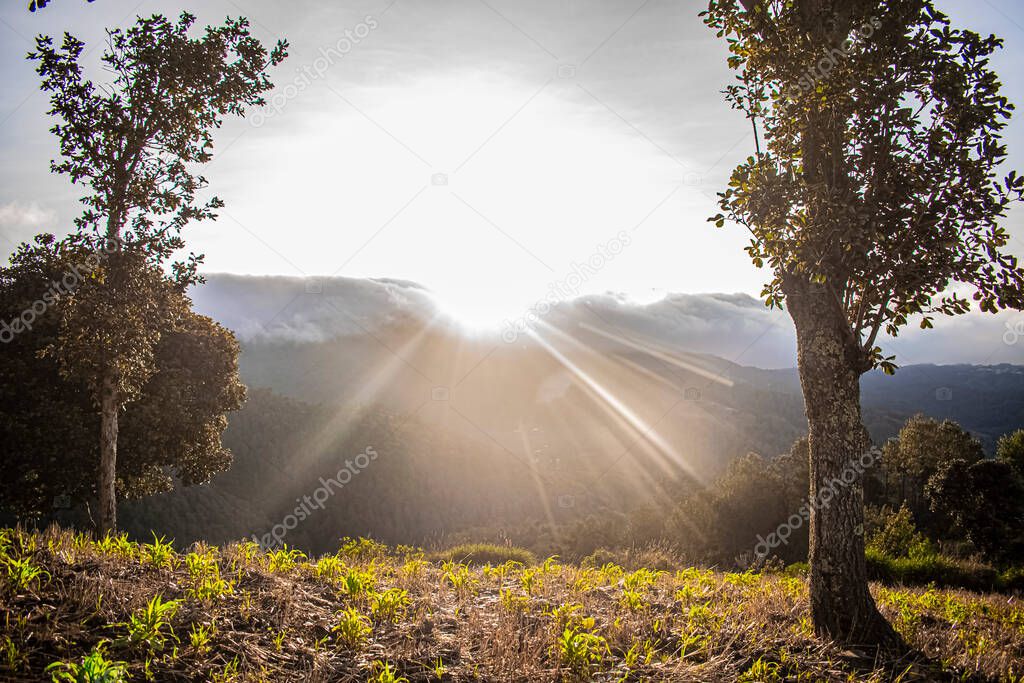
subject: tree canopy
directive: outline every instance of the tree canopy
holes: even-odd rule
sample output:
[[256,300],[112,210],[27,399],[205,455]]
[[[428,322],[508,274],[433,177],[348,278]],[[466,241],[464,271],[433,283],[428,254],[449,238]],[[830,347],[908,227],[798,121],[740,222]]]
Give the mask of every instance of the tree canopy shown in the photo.
[[[246,395],[237,373],[238,345],[232,334],[208,318],[194,313],[185,294],[151,268],[144,284],[160,289],[170,315],[161,317],[146,376],[122,419],[117,490],[131,498],[207,481],[231,464],[231,454],[219,442],[227,423],[225,413],[239,409]],[[56,352],[62,334],[89,334],[88,327],[69,326],[69,309],[82,316],[86,310],[71,303],[87,297],[83,291],[97,287],[106,274],[100,266],[79,283],[75,298],[62,293],[44,313],[32,321],[32,329],[9,340],[0,359],[0,439],[5,444],[0,461],[5,474],[2,495],[7,508],[32,517],[51,511],[56,499],[61,506],[87,503],[95,498],[99,449],[97,412],[85,378],[66,377]],[[41,292],[88,261],[89,253],[79,247],[43,234],[31,245],[23,245],[0,272],[0,311],[6,321],[34,305]]]
[[[749,255],[757,267],[768,266],[774,274],[762,293],[770,305],[781,305],[786,297],[786,280],[795,276],[808,278],[831,294],[848,320],[850,350],[865,366],[895,367],[876,344],[880,331],[895,336],[914,316],[922,327],[931,327],[934,316],[966,313],[972,298],[982,311],[1024,307],[1024,274],[1013,255],[1004,252],[1010,236],[999,224],[1011,202],[1020,199],[1024,180],[1011,171],[1000,179],[998,171],[1008,154],[1000,136],[1014,107],[1000,91],[1001,83],[990,67],[990,56],[1003,45],[1001,39],[955,28],[929,0],[823,2],[762,0],[712,0],[703,15],[706,23],[729,41],[729,63],[737,72],[737,82],[725,90],[733,107],[743,110],[764,136],[756,154],[737,167],[720,201],[723,212],[710,219],[720,226],[732,220],[751,231]],[[819,11],[826,17],[817,30],[808,30],[807,17]]]
[[193,168],[212,159],[213,133],[228,115],[244,116],[247,107],[265,104],[262,94],[272,87],[266,69],[286,58],[287,43],[280,41],[270,53],[250,34],[248,20],[227,18],[223,25],[207,27],[199,38],[190,34],[196,18],[185,11],[175,22],[161,15],[138,19],[130,28],[107,30],[107,48],[100,59],[113,80],[98,85],[85,77],[82,62],[85,44],[67,32],[58,48],[49,36],[39,36],[29,59],[36,61],[43,91],[51,93],[49,114],[57,120],[51,130],[60,142],[61,159],[51,162],[52,171],[88,188],[69,243],[84,249],[104,248],[102,271],[71,293],[60,309],[62,320],[56,343],[48,351],[58,359],[62,375],[70,381],[83,383],[99,409],[98,527],[101,534],[116,529],[116,469],[120,414],[159,370],[155,363],[163,333],[188,315],[188,303],[179,295],[190,285],[203,281],[197,271],[203,257],[193,254],[171,264],[168,278],[161,268],[186,246],[180,232],[191,222],[213,219],[223,203],[216,197],[200,202],[198,195],[208,184]]

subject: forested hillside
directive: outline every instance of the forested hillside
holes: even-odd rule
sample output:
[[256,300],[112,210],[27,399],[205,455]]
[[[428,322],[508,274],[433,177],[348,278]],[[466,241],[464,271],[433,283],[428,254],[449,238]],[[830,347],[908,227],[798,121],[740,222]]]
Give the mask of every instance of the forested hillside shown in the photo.
[[[657,384],[644,377],[648,392],[637,392],[631,404],[645,406],[658,434],[676,444],[684,461],[669,463],[627,426],[617,425],[560,366],[527,349],[496,352],[444,400],[434,400],[429,383],[404,366],[373,395],[365,394],[369,370],[389,352],[366,356],[378,343],[367,339],[361,347],[348,340],[330,343],[248,346],[242,355],[243,378],[251,384],[270,383],[275,389],[253,390],[245,408],[231,416],[224,442],[236,456],[232,468],[204,486],[187,488],[123,506],[127,529],[141,539],[154,527],[183,542],[200,539],[218,542],[267,533],[348,460],[370,446],[381,456],[287,535],[284,542],[316,552],[331,547],[344,535],[368,535],[393,543],[431,544],[481,534],[556,545],[546,522],[571,524],[599,513],[611,521],[657,501],[672,510],[682,493],[709,485],[731,461],[753,451],[773,459],[806,432],[795,373],[743,367],[704,355],[686,355],[687,360],[734,382],[731,387],[634,352],[630,360],[662,378]],[[1024,370],[1017,366],[909,366],[892,377],[873,373],[864,379],[866,421],[877,444],[894,435],[916,408],[958,421],[990,450],[996,438],[1024,425]],[[521,372],[498,391],[492,389],[502,371],[500,353],[514,353]],[[321,404],[306,403],[285,394],[325,397]],[[619,391],[630,391],[630,376],[624,376]],[[322,371],[328,357],[335,371]],[[981,408],[999,404],[998,412]]]

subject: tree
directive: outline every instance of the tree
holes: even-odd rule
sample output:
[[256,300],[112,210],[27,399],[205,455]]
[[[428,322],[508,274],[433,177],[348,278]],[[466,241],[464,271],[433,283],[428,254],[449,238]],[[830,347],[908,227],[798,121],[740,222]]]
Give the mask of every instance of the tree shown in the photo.
[[960,425],[950,420],[937,421],[919,413],[908,420],[895,439],[889,441],[883,448],[883,465],[889,502],[895,505],[907,504],[915,520],[933,534],[941,533],[941,522],[929,518],[930,505],[924,488],[931,477],[939,471],[944,463],[961,460],[968,466],[982,459],[984,455],[980,442],[962,429]]
[[[90,502],[96,498],[99,455],[99,426],[86,381],[63,375],[60,360],[55,354],[61,334],[67,334],[65,307],[72,306],[73,297],[102,279],[102,270],[93,254],[41,234],[33,245],[22,245],[12,257],[10,266],[0,269],[0,314],[6,322],[31,309],[42,291],[61,283],[46,310],[30,318],[31,329],[8,339],[0,361],[0,438],[5,447],[0,455],[0,468],[6,473],[0,494],[7,512],[38,518],[52,513],[55,499],[60,507]],[[246,392],[238,377],[238,344],[231,333],[204,316],[193,313],[185,296],[155,270],[149,284],[159,289],[180,315],[158,319],[160,337],[153,350],[152,373],[140,388],[138,398],[127,406],[120,431],[117,490],[128,499],[173,489],[176,482],[185,485],[205,482],[231,464],[231,453],[220,444],[226,424],[225,413],[240,408]]]
[[961,459],[946,464],[929,480],[927,489],[933,510],[944,515],[987,557],[994,560],[1018,560],[1024,547],[1024,483],[1011,465],[1005,461],[986,459],[970,464]]
[[[757,152],[734,170],[728,188],[720,194],[721,213],[710,219],[719,227],[732,220],[752,234],[747,251],[755,265],[773,272],[763,292],[767,305],[787,308],[796,328],[799,370],[808,420],[812,499],[863,455],[869,442],[861,419],[859,378],[876,366],[893,373],[896,366],[877,344],[880,334],[896,335],[911,321],[930,328],[936,315],[966,314],[973,306],[952,283],[964,283],[982,312],[1024,307],[1024,272],[1004,249],[1009,237],[999,223],[1010,203],[1021,198],[1024,180],[1012,172],[1001,182],[995,172],[1007,154],[1000,135],[1012,110],[987,62],[1002,41],[953,28],[928,0],[710,0],[703,21],[728,41],[730,66],[737,71],[737,82],[725,90],[728,101],[752,121]],[[855,473],[849,485],[839,487],[829,505],[816,507],[811,520],[810,589],[812,619],[817,633],[843,643],[900,646],[896,634],[880,615],[868,589],[863,539],[854,532],[863,522],[862,476]]]
[[[66,375],[84,382],[100,410],[99,533],[116,528],[116,469],[119,413],[135,398],[155,370],[153,362],[160,337],[159,319],[167,313],[148,287],[155,270],[185,246],[180,231],[192,221],[213,219],[222,202],[216,197],[202,204],[196,197],[207,181],[189,169],[212,159],[213,133],[227,115],[244,115],[246,107],[264,104],[263,93],[272,87],[265,69],[285,59],[287,45],[281,41],[270,54],[250,33],[247,19],[228,19],[222,26],[207,27],[201,38],[189,37],[196,17],[184,12],[175,23],[160,15],[139,19],[129,30],[108,30],[108,48],[101,59],[114,80],[98,85],[84,78],[81,60],[85,44],[66,33],[59,49],[48,36],[40,36],[30,59],[37,60],[43,90],[52,93],[49,114],[58,120],[51,131],[59,138],[62,159],[51,163],[52,170],[88,187],[83,215],[76,219],[75,243],[95,249],[102,243],[106,252],[102,281],[77,293],[63,310],[65,326],[56,351]],[[182,289],[201,280],[196,271],[202,257],[192,255],[171,265],[175,285]]]
[[1019,429],[1012,433],[1003,435],[997,443],[996,456],[999,460],[1007,463],[1017,472],[1018,476],[1024,478],[1024,429]]

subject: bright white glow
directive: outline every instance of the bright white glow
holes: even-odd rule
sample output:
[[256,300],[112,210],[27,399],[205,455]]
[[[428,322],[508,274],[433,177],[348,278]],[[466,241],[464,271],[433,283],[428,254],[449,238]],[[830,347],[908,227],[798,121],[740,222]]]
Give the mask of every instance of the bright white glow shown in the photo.
[[[572,80],[523,82],[497,73],[463,71],[380,88],[317,84],[315,108],[298,98],[259,130],[260,144],[247,147],[243,136],[230,153],[250,160],[246,167],[216,180],[236,185],[222,194],[246,193],[255,200],[229,206],[226,212],[244,227],[222,220],[238,234],[215,236],[201,246],[217,269],[237,272],[274,271],[292,274],[403,278],[423,283],[434,292],[443,310],[470,327],[493,327],[520,316],[555,289],[560,299],[604,291],[628,292],[632,300],[649,301],[666,290],[732,288],[714,254],[702,246],[717,236],[702,219],[714,208],[711,200],[692,184],[692,173],[606,108],[621,105],[612,93],[602,93],[611,100],[602,105]],[[630,246],[570,287],[565,283],[606,243],[624,230],[633,238]],[[744,264],[738,245],[730,245],[731,263]],[[591,84],[587,89],[599,98],[603,94]],[[288,204],[277,200],[282,194],[294,199]]]

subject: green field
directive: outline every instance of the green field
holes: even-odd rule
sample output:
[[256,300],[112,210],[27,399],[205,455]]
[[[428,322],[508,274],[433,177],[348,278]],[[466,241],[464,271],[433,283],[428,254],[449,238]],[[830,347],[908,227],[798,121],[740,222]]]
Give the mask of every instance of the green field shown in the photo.
[[[1024,608],[1011,596],[948,590],[872,587],[881,606],[914,650],[900,659],[875,660],[817,639],[811,631],[805,580],[800,575],[719,573],[692,567],[672,572],[564,565],[554,558],[529,566],[514,561],[479,565],[431,558],[415,548],[388,548],[367,540],[345,541],[337,553],[313,559],[294,551],[263,552],[252,542],[177,551],[162,542],[137,544],[119,536],[97,542],[84,535],[53,529],[40,534],[8,529],[0,532],[3,631],[0,677],[6,680],[135,681],[554,681],[558,680],[685,681],[1020,680],[1024,665]],[[500,559],[500,548],[493,548],[489,559]]]

